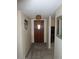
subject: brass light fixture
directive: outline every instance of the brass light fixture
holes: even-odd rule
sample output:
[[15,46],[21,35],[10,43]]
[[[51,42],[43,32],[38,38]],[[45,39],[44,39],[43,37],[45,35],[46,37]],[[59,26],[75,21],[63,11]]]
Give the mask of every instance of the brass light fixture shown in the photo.
[[36,15],[36,19],[39,20],[41,19],[41,15]]

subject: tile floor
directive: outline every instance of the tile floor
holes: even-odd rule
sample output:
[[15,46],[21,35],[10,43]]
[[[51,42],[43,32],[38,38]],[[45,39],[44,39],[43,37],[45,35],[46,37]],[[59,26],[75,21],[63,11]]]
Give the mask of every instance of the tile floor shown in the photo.
[[47,48],[47,44],[32,44],[32,48],[27,58],[25,59],[53,59],[54,47],[53,43],[52,45],[52,48],[50,49]]

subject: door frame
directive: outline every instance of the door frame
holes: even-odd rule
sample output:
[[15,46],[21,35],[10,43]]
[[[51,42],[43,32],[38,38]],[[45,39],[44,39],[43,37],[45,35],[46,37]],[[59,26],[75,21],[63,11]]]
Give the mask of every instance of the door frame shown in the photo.
[[51,20],[52,20],[51,16],[49,16],[48,25],[48,46],[49,50],[51,47]]
[[[47,24],[47,20],[45,19],[41,19],[39,20],[44,20],[44,43],[47,43],[47,27],[46,29]],[[31,19],[31,35],[32,43],[34,43],[34,20],[37,20],[35,19]]]

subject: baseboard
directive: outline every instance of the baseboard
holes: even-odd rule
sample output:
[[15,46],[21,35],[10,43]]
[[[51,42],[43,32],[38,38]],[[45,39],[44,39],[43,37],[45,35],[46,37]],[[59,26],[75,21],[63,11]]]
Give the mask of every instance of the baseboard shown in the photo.
[[32,48],[32,43],[31,46],[28,51],[26,55],[25,54],[25,58],[27,58]]

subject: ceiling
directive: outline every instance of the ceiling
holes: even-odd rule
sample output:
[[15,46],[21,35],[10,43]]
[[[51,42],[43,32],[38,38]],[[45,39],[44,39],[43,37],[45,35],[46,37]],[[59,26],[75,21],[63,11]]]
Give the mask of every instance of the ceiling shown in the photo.
[[42,15],[43,18],[50,16],[52,16],[55,12],[57,8],[61,5],[62,1],[63,0],[18,0],[17,2],[17,6],[18,10],[21,10],[27,17],[31,18],[35,18],[36,15]]

